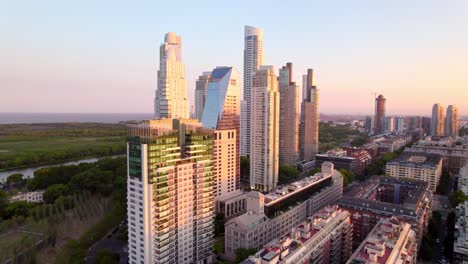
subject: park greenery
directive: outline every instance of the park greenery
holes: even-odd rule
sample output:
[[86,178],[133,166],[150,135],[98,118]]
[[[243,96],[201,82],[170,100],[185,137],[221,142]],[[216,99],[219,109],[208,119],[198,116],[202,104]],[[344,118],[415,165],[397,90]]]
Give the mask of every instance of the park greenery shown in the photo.
[[125,126],[120,124],[86,123],[55,123],[53,124],[22,124],[0,125],[0,169],[9,169],[20,167],[59,162],[69,160],[91,157],[98,157],[107,156],[125,153]]
[[351,183],[355,180],[355,176],[354,173],[348,170],[344,169],[340,169],[338,170],[343,176],[343,186],[345,187]]
[[449,202],[451,203],[452,207],[456,207],[457,206],[461,203],[468,200],[468,195],[465,195],[463,191],[458,189],[459,190],[454,191],[449,197]]
[[[0,190],[0,232],[6,231],[16,227],[26,227],[37,226],[34,231],[43,233],[49,247],[55,247],[57,236],[64,236],[59,232],[66,232],[71,229],[62,225],[75,221],[85,221],[90,218],[102,216],[101,220],[87,231],[77,240],[69,239],[60,250],[55,263],[80,263],[86,254],[88,248],[123,220],[126,212],[126,157],[105,158],[93,163],[84,163],[77,165],[72,165],[44,168],[36,171],[33,179],[27,179],[25,184],[30,191],[44,189],[44,204],[29,203],[24,201],[8,202],[6,193]],[[21,258],[19,249],[25,250],[24,244],[16,244],[11,246],[0,255],[0,259],[14,256]],[[63,230],[58,230],[61,225]]]
[[299,175],[299,172],[295,167],[284,164],[280,164],[282,165],[279,165],[278,179],[278,185],[287,184],[294,181],[298,179]]
[[334,148],[339,147],[348,142],[349,142],[351,136],[356,136],[354,144],[359,147],[359,143],[365,143],[365,139],[364,141],[361,139],[367,136],[361,135],[360,136],[360,132],[351,128],[350,125],[336,125],[331,122],[320,122],[319,129],[319,152],[322,153]]

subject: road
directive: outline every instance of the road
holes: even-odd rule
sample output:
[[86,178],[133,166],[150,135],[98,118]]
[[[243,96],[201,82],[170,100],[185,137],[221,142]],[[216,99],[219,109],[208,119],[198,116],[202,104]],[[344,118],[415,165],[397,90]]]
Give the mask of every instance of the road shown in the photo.
[[106,237],[99,241],[95,244],[88,250],[87,255],[85,259],[85,264],[90,264],[94,263],[95,256],[99,250],[103,249],[107,249],[115,254],[119,255],[119,262],[122,264],[126,264],[128,261],[128,243],[117,239],[117,236],[121,230],[125,230],[127,227],[127,222],[125,219],[119,226],[106,235]]

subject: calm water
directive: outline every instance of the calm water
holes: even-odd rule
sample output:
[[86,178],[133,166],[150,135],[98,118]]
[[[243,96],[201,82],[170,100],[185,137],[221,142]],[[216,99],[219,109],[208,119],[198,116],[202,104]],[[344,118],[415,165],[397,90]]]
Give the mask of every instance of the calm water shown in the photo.
[[[43,165],[39,166],[25,168],[12,170],[2,171],[0,173],[0,182],[2,182],[6,181],[7,177],[11,175],[12,174],[19,173],[23,174],[23,178],[29,178],[33,177],[34,172],[39,169],[49,167],[53,167],[63,165],[74,165],[82,163],[90,163],[95,162],[100,159],[104,158],[106,157],[102,157],[98,158],[91,158],[73,161],[66,162],[47,165]],[[109,156],[112,157],[116,157],[121,156],[123,155],[118,155],[114,156]]]
[[153,114],[149,113],[0,113],[0,124],[8,124],[31,123],[51,123],[74,122],[88,122],[111,123],[118,123],[122,121],[135,120],[145,120],[154,118]]

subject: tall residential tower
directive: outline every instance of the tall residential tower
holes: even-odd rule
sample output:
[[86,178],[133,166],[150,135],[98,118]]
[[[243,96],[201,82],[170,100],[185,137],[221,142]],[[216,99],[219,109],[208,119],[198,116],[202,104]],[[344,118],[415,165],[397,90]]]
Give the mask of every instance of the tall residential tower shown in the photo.
[[251,139],[250,158],[250,184],[251,188],[261,191],[270,191],[276,187],[278,179],[279,159],[279,119],[280,103],[279,98],[278,81],[273,66],[261,66],[252,79],[251,123],[250,124]]
[[375,100],[375,113],[374,118],[375,116],[375,121],[374,134],[379,134],[385,131],[384,126],[384,122],[386,110],[386,100],[383,95],[379,95]]
[[264,62],[263,45],[263,32],[261,29],[250,26],[245,26],[244,45],[244,76],[243,74],[244,87],[243,98],[245,102],[245,107],[247,108],[246,115],[246,120],[244,123],[246,124],[245,135],[246,136],[242,135],[241,142],[241,154],[244,156],[249,156],[251,140],[250,128],[251,120],[251,111],[250,113],[251,106],[252,90],[251,92],[252,84],[252,78],[255,73]]
[[445,136],[450,136],[454,137],[458,136],[459,124],[459,116],[458,109],[457,107],[453,105],[449,105],[447,109],[446,115],[445,126]]
[[128,163],[127,194],[128,233],[129,263],[170,263],[203,264],[212,262],[213,238],[213,215],[214,209],[212,145],[213,130],[202,127],[196,120],[164,119],[147,121],[127,127],[127,159]]
[[203,72],[203,74],[199,76],[196,82],[195,91],[195,117],[199,120],[201,120],[202,115],[206,99],[207,92],[208,90],[208,85],[211,79],[211,72]]
[[304,97],[301,106],[300,135],[300,139],[299,143],[300,149],[300,159],[302,160],[309,161],[315,159],[315,155],[318,153],[319,139],[319,92],[315,85],[313,73],[313,69],[308,69],[307,73],[305,88]]
[[280,134],[279,138],[280,142],[279,157],[280,164],[287,164],[293,166],[295,166],[299,159],[299,88],[293,80],[292,67],[292,63],[288,63],[279,70],[280,109]]
[[435,136],[442,137],[445,135],[445,111],[444,107],[440,104],[436,104],[435,103],[432,109],[431,128],[431,136]]
[[240,150],[239,146],[240,136],[240,73],[231,67],[217,67],[212,71],[211,80],[208,86],[206,101],[201,120],[204,127],[210,128],[215,130],[213,142],[214,148],[213,152],[215,187],[215,197],[224,197],[238,189],[240,184]]
[[155,99],[155,119],[164,118],[189,118],[190,114],[189,101],[187,95],[187,86],[185,78],[185,68],[182,62],[181,41],[181,37],[172,32],[170,32],[165,35],[165,42],[160,47],[160,66],[157,76],[157,87]]

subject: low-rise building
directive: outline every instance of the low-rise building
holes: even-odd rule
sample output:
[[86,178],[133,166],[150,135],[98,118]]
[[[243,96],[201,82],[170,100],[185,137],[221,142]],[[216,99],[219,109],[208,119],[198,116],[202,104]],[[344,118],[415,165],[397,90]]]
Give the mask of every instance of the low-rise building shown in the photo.
[[288,234],[272,241],[254,255],[240,263],[245,264],[284,264],[289,263],[293,264],[300,263],[343,263],[348,259],[352,251],[352,227],[350,219],[350,213],[345,210],[339,209],[337,205],[326,207],[307,219],[299,225],[291,229]]
[[412,229],[410,224],[401,221],[396,218],[384,218],[377,223],[376,225],[347,262],[347,264],[413,264],[417,263],[418,242],[416,232]]
[[314,214],[323,207],[334,203],[342,196],[343,190],[343,176],[336,170],[334,170],[333,164],[326,162],[322,166],[322,172],[284,186],[279,186],[276,190],[264,195],[256,191],[252,191],[247,194],[247,212],[230,220],[225,223],[225,257],[231,259],[235,258],[235,251],[239,248],[252,248],[259,249],[271,241],[287,234],[291,229],[306,220],[306,217]]
[[43,195],[45,191],[46,190],[40,190],[36,191],[28,192],[24,193],[20,193],[16,195],[11,197],[9,200],[10,202],[21,201],[25,201],[35,203],[42,203],[43,201]]
[[458,205],[456,209],[456,219],[454,239],[454,263],[468,263],[468,201],[466,201]]
[[458,175],[459,175],[458,180],[458,189],[462,190],[465,194],[466,195],[468,195],[468,165],[466,165],[462,168],[461,168]]
[[372,158],[370,154],[367,150],[365,150],[358,148],[345,148],[348,157],[352,157],[357,159],[358,162],[357,175],[363,175],[365,168],[372,163]]
[[241,190],[237,190],[225,196],[218,197],[216,200],[216,213],[223,214],[225,219],[229,219],[245,213],[247,204],[247,193]]
[[423,153],[403,152],[401,155],[387,163],[385,169],[385,174],[392,177],[401,178],[407,178],[429,182],[431,188],[434,192],[439,183],[440,178],[442,173],[442,159],[440,155]]
[[360,175],[359,172],[359,160],[356,158],[347,156],[346,150],[339,148],[327,151],[325,154],[317,154],[315,158],[315,167],[319,169],[324,162],[329,162],[333,163],[336,169],[345,169],[352,172],[356,175]]

